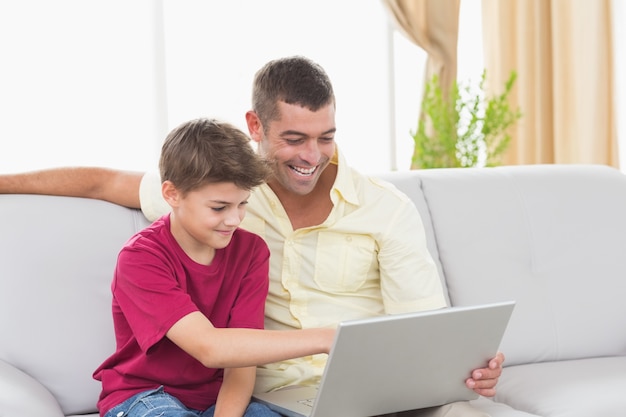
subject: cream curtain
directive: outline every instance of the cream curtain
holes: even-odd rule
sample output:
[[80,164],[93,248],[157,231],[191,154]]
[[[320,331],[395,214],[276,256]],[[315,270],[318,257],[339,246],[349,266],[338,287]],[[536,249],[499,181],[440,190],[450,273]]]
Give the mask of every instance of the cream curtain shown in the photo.
[[505,164],[567,163],[596,163],[618,167],[618,153],[613,91],[614,85],[611,26],[611,0],[482,0],[485,62],[490,86],[497,90],[504,82],[512,70],[516,70],[519,76],[511,98],[513,105],[519,105],[523,115],[513,131],[511,147],[504,159]]
[[426,80],[430,80],[435,74],[439,76],[443,91],[447,91],[456,78],[457,68],[457,46],[460,0],[383,0],[399,30],[410,40],[425,50],[428,54],[425,75]]
[[428,55],[424,82],[430,80],[434,75],[438,76],[442,91],[446,94],[456,79],[457,71],[457,48],[460,0],[382,0],[399,30],[410,40],[426,51]]

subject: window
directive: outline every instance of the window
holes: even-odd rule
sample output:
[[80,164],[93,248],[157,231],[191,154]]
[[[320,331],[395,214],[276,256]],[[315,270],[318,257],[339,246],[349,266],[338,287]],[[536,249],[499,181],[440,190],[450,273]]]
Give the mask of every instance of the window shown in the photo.
[[[426,53],[390,29],[382,2],[357,0],[304,2],[289,0],[146,0],[102,2],[79,0],[0,2],[0,53],[4,59],[0,71],[0,101],[2,138],[0,142],[0,172],[13,172],[65,165],[96,165],[135,170],[155,169],[161,144],[168,131],[183,121],[200,116],[219,117],[246,130],[244,115],[249,108],[252,78],[255,71],[267,61],[277,57],[296,54],[306,55],[322,65],[332,79],[337,99],[337,142],[353,166],[366,173],[409,168],[413,142],[408,132],[416,127]],[[395,101],[390,102],[389,44],[394,44]],[[395,130],[395,140],[390,147],[390,138]],[[482,62],[471,55],[470,62]]]
[[165,1],[165,21],[169,114],[172,126],[193,117],[210,115],[228,120],[247,132],[244,115],[249,108],[252,82],[255,71],[268,61],[281,56],[304,55],[318,62],[328,73],[333,83],[337,100],[337,143],[353,165],[363,171],[383,171],[389,164],[389,120],[388,109],[387,20],[382,2],[353,0],[348,1],[322,0],[307,2],[288,0],[254,1],[246,0],[222,2],[198,0]]
[[0,2],[0,52],[3,62],[0,68],[0,107],[1,111],[0,168],[1,172],[12,172],[52,166],[83,164],[105,165],[123,168],[142,168],[147,165],[140,160],[146,149],[144,138],[154,136],[154,118],[149,106],[155,94],[153,69],[150,4],[149,0],[128,2],[121,0],[102,2],[75,0],[62,0],[51,2],[43,0]]

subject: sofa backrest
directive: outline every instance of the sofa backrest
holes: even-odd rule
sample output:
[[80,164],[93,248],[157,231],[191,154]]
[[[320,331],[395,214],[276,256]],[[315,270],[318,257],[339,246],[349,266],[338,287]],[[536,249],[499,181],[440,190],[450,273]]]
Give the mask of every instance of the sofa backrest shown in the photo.
[[[411,197],[421,214],[431,252],[437,263],[452,305],[465,305],[514,299],[518,301],[501,347],[507,358],[506,365],[597,356],[626,355],[626,177],[616,169],[600,166],[571,166],[549,165],[471,169],[443,169],[388,173],[381,175]],[[117,254],[128,237],[149,224],[141,212],[96,200],[30,195],[0,195],[0,359],[38,380],[56,397],[66,415],[94,412],[101,385],[90,376],[97,366],[114,350],[114,339],[110,309],[110,284]]]
[[0,332],[2,339],[0,346],[0,359],[11,364],[40,382],[55,396],[65,415],[95,412],[101,385],[90,377],[98,365],[114,351],[114,335],[112,326],[110,284],[119,249],[130,236],[148,224],[140,211],[128,209],[102,201],[75,198],[28,195],[0,195]]
[[536,165],[467,169],[444,169],[413,171],[414,187],[421,187],[421,194],[414,192],[418,199],[426,201],[426,208],[417,203],[424,219],[432,221],[434,243],[445,278],[452,305],[465,305],[513,299],[517,304],[501,347],[507,358],[506,365],[534,362],[626,354],[626,198],[626,176],[617,170],[605,166],[583,165]]

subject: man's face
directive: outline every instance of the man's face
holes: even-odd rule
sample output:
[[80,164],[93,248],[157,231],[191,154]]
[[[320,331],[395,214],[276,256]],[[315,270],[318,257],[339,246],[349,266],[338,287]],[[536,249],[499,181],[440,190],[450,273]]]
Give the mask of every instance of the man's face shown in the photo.
[[259,143],[259,153],[269,161],[273,171],[273,177],[268,183],[272,186],[279,186],[290,192],[300,195],[306,195],[314,189],[320,176],[331,160],[335,152],[335,108],[333,103],[314,112],[301,106],[278,102],[281,118],[273,121],[267,126],[263,126],[257,139]]

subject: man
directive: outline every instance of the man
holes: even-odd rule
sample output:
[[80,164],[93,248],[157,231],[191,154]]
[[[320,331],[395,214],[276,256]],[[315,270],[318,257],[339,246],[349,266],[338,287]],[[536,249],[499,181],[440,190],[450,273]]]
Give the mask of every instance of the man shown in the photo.
[[[331,81],[320,66],[303,57],[289,57],[269,62],[256,73],[253,89],[253,109],[245,114],[251,138],[258,143],[258,152],[268,160],[273,171],[269,180],[254,191],[249,200],[248,213],[241,227],[264,237],[270,249],[270,287],[266,305],[266,327],[272,329],[323,327],[341,320],[445,307],[445,298],[435,265],[427,250],[424,230],[417,210],[408,198],[389,185],[357,173],[348,166],[335,144],[335,99]],[[141,207],[147,217],[153,219],[167,209],[160,195],[158,175],[132,173],[93,168],[71,168],[0,177],[0,192],[11,192],[74,195],[103,199],[132,207]],[[325,364],[325,355],[315,355],[258,368],[256,389],[265,391],[293,384],[318,384]],[[499,353],[485,368],[474,371],[465,383],[481,395],[493,396],[504,357]],[[463,402],[423,412],[452,415],[483,415]]]

